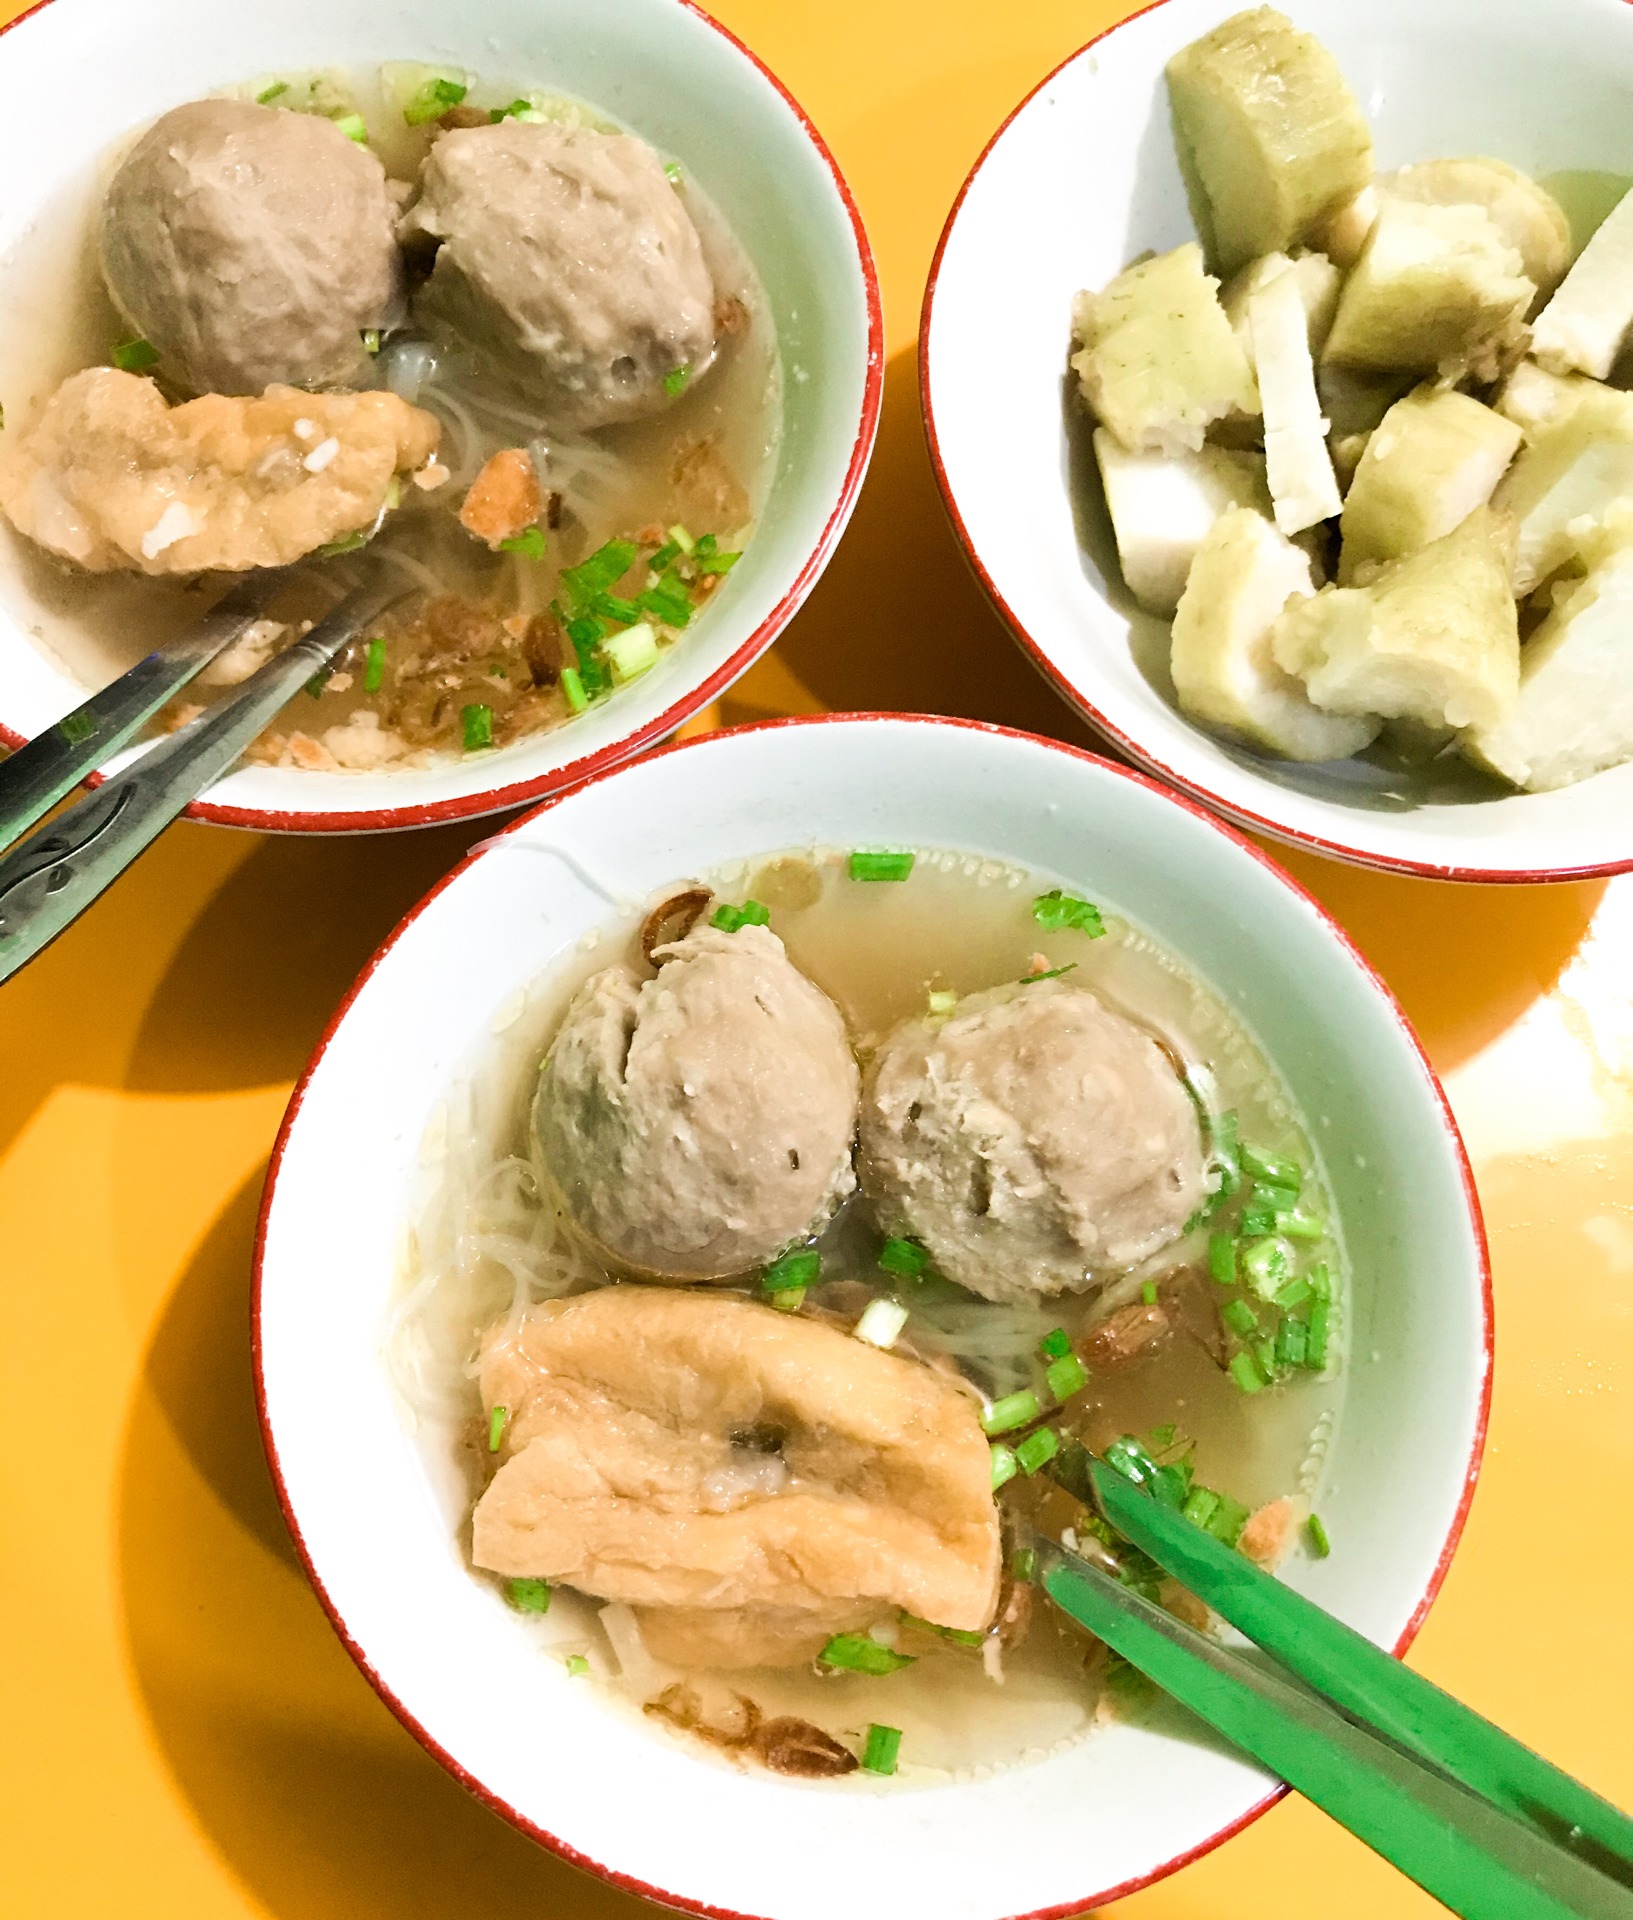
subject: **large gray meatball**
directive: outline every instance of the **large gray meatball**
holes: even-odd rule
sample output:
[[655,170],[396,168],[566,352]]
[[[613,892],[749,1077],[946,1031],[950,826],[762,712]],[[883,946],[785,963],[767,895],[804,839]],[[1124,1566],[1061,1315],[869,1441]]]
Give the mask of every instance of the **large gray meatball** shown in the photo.
[[544,1063],[533,1115],[543,1160],[579,1228],[626,1268],[668,1279],[719,1279],[760,1266],[822,1224],[855,1185],[852,1160],[859,1077],[839,1010],[786,957],[781,941],[764,927],[747,926],[732,934],[704,927],[655,952],[658,975],[642,980],[630,966],[616,966],[593,977],[574,999]]
[[670,403],[671,393],[704,373],[715,351],[714,290],[697,231],[654,150],[636,138],[511,118],[488,126],[450,131],[439,138],[426,161],[420,198],[405,220],[404,235],[424,234],[440,240],[433,273],[416,306],[432,331],[467,341],[534,399],[556,424],[591,427],[648,415]]
[[1046,980],[970,995],[947,1020],[910,1020],[889,1034],[871,1066],[861,1114],[861,1178],[886,1231],[920,1238],[943,1274],[991,1300],[1016,1300],[1084,1288],[1140,1261],[1178,1236],[1204,1196],[1204,1153],[1196,1109],[1163,1050],[1141,1029],[1089,991]]
[[127,157],[110,185],[101,217],[101,267],[114,300],[137,331],[158,350],[165,367],[197,393],[259,394],[273,383],[312,388],[356,384],[368,364],[361,333],[388,322],[401,293],[401,262],[394,231],[395,209],[379,159],[325,118],[225,99],[209,99],[183,105],[162,117]]

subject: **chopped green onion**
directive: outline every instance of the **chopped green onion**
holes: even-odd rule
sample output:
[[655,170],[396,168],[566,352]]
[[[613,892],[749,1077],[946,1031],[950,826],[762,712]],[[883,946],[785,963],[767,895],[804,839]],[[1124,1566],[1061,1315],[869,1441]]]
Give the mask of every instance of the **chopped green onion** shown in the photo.
[[1070,1337],[1063,1328],[1056,1327],[1044,1336],[1039,1344],[1039,1353],[1046,1361],[1064,1357],[1072,1352]]
[[1181,1510],[1184,1517],[1205,1530],[1221,1506],[1221,1495],[1207,1488],[1197,1486],[1192,1491]]
[[1244,1238],[1255,1239],[1271,1236],[1275,1233],[1277,1214],[1272,1208],[1259,1204],[1257,1195],[1244,1209],[1238,1219],[1238,1231]]
[[827,1642],[818,1656],[819,1664],[827,1667],[874,1675],[889,1674],[913,1662],[914,1656],[901,1654],[866,1635],[852,1632],[836,1635]]
[[535,113],[530,99],[523,97],[518,97],[504,107],[490,110],[490,123],[497,123],[507,118],[518,118]]
[[1046,930],[1053,931],[1069,928],[1082,931],[1091,938],[1101,937],[1105,931],[1104,921],[1099,909],[1088,901],[1065,894],[1058,888],[1035,898],[1032,908],[1033,919]]
[[1274,1340],[1267,1336],[1257,1339],[1253,1344],[1253,1352],[1267,1383],[1274,1382],[1279,1376],[1281,1369],[1277,1360]]
[[692,370],[689,363],[682,363],[664,376],[661,384],[666,395],[672,398],[677,396],[684,390],[690,379]]
[[1249,1517],[1249,1508],[1227,1495],[1222,1494],[1218,1496],[1219,1504],[1205,1526],[1205,1530],[1228,1546],[1236,1546]]
[[269,85],[255,96],[257,104],[266,105],[289,90],[289,82],[280,80]]
[[367,144],[368,134],[366,123],[360,114],[354,112],[334,117],[333,123],[347,138],[359,144]]
[[1243,1338],[1249,1337],[1257,1332],[1258,1322],[1252,1308],[1244,1299],[1237,1298],[1230,1301],[1221,1311],[1220,1318],[1226,1327]]
[[596,595],[607,591],[619,581],[635,561],[638,551],[634,543],[626,540],[610,540],[579,564],[563,571],[562,581],[579,605],[587,607]]
[[1210,1273],[1215,1281],[1222,1285],[1230,1285],[1235,1282],[1237,1263],[1237,1242],[1234,1234],[1219,1232],[1210,1235],[1208,1247],[1208,1261]]
[[860,1763],[862,1770],[879,1775],[887,1776],[895,1774],[902,1734],[900,1729],[878,1724],[869,1724]]
[[416,91],[403,108],[403,119],[408,126],[418,126],[439,118],[464,101],[468,91],[466,83],[439,76],[429,80]]
[[1312,1553],[1318,1559],[1329,1557],[1331,1550],[1330,1540],[1324,1525],[1319,1516],[1313,1513],[1306,1520],[1306,1531]]
[[1060,1438],[1054,1428],[1045,1426],[1036,1429],[1025,1437],[1014,1449],[1016,1462],[1026,1474],[1033,1475],[1060,1451]]
[[1319,1240],[1326,1236],[1326,1225],[1319,1219],[1301,1209],[1286,1210],[1278,1209],[1274,1217],[1275,1232],[1292,1239]]
[[682,185],[684,180],[683,171],[679,163],[672,161],[664,164],[663,172],[673,186],[678,187]]
[[564,668],[561,673],[559,683],[568,712],[576,715],[584,712],[589,704],[580,673],[575,668]]
[[381,347],[381,333],[379,329],[365,329],[362,333],[362,341],[365,352],[372,356],[379,354]]
[[1322,1371],[1327,1363],[1329,1304],[1326,1300],[1318,1298],[1312,1304],[1309,1315],[1306,1351],[1304,1365],[1312,1371]]
[[711,917],[710,926],[725,932],[733,933],[748,925],[764,926],[769,924],[769,910],[762,904],[751,899],[738,906],[722,903]]
[[473,703],[463,706],[461,716],[463,750],[467,752],[481,751],[493,747],[493,712],[491,706],[483,703]]
[[71,744],[78,744],[91,737],[96,729],[96,721],[77,709],[63,717],[57,724],[57,731],[62,738]]
[[1035,1548],[1017,1548],[1012,1554],[1010,1560],[1010,1574],[1015,1580],[1024,1582],[1035,1580],[1037,1568],[1037,1556]]
[[1312,1297],[1313,1290],[1309,1280],[1303,1277],[1296,1277],[1278,1290],[1274,1297],[1274,1304],[1284,1310],[1290,1310]]
[[140,375],[159,363],[160,354],[146,339],[138,338],[117,344],[113,347],[111,355],[113,365],[120,370]]
[[1303,1171],[1298,1162],[1243,1144],[1240,1150],[1242,1167],[1257,1181],[1291,1189],[1295,1194],[1302,1188]]
[[518,554],[535,561],[544,560],[547,549],[547,538],[542,528],[531,525],[519,533],[501,540],[499,544],[499,550]]
[[581,1677],[590,1673],[590,1664],[587,1658],[581,1654],[574,1653],[567,1656],[564,1664],[569,1677]]
[[1019,984],[1023,985],[1034,984],[1060,977],[1075,969],[1078,963],[1071,961],[1053,969],[1031,973],[1021,977]]
[[900,1616],[902,1623],[922,1631],[928,1632],[967,1647],[981,1647],[986,1637],[982,1631],[954,1629],[942,1626],[912,1614],[904,1609]]
[[981,1420],[982,1429],[989,1436],[1006,1433],[1026,1425],[1039,1417],[1042,1408],[1038,1396],[1032,1389],[1022,1389],[991,1402],[982,1413]]
[[386,640],[382,637],[370,638],[366,645],[363,687],[366,693],[375,694],[382,690],[387,647]]
[[1088,1372],[1080,1358],[1074,1353],[1069,1353],[1051,1361],[1046,1370],[1046,1381],[1050,1392],[1057,1401],[1064,1402],[1083,1390],[1088,1381]]
[[505,1593],[509,1603],[519,1611],[543,1614],[549,1610],[552,1590],[545,1580],[537,1578],[513,1578],[505,1581]]
[[958,995],[950,991],[939,990],[930,992],[928,996],[928,1013],[930,1017],[946,1017],[957,1009]]
[[864,1310],[853,1331],[855,1337],[880,1349],[888,1349],[893,1346],[909,1318],[909,1310],[898,1301],[882,1297],[872,1300]]
[[651,625],[643,622],[605,639],[601,647],[611,665],[615,679],[622,684],[640,676],[656,665],[660,656],[656,632]]
[[1329,1268],[1323,1263],[1312,1267],[1307,1276],[1312,1294],[1318,1299],[1328,1301],[1332,1296],[1332,1286]]
[[776,1310],[788,1313],[798,1312],[806,1296],[806,1288],[800,1287],[781,1290],[772,1295],[769,1303]]
[[1284,1241],[1274,1236],[1257,1240],[1243,1253],[1241,1263],[1244,1274],[1252,1290],[1265,1300],[1272,1299],[1281,1286],[1291,1277],[1291,1247]]
[[1104,1456],[1106,1464],[1139,1486],[1145,1484],[1156,1472],[1156,1464],[1138,1439],[1131,1435],[1122,1435],[1105,1449]]
[[690,555],[696,551],[697,542],[684,525],[676,524],[669,528],[669,539],[682,553]]
[[591,611],[603,620],[609,628],[634,626],[638,621],[641,611],[637,602],[603,591],[593,596]]
[[879,1252],[877,1263],[882,1270],[909,1277],[918,1277],[928,1266],[930,1257],[926,1249],[915,1240],[898,1237],[886,1238]]
[[1284,1315],[1277,1327],[1275,1341],[1275,1354],[1277,1363],[1285,1367],[1303,1367],[1307,1354],[1308,1328],[1303,1322]]
[[508,1409],[502,1405],[495,1405],[490,1414],[488,1434],[488,1451],[495,1454],[499,1449],[505,1425],[508,1418]]
[[1158,1283],[1154,1280],[1148,1280],[1142,1284],[1141,1293],[1142,1304],[1148,1307],[1158,1304],[1159,1292]]
[[989,1449],[991,1466],[991,1490],[996,1493],[1013,1478],[1018,1470],[1015,1454],[1010,1448],[1001,1444],[992,1444]]
[[1261,1390],[1265,1383],[1252,1355],[1245,1351],[1238,1351],[1229,1362],[1229,1371],[1238,1388],[1245,1394],[1255,1394]]
[[762,1288],[769,1293],[798,1288],[803,1289],[816,1281],[820,1271],[821,1255],[817,1249],[806,1247],[786,1252],[764,1269],[761,1278]]
[[316,551],[320,557],[332,557],[356,550],[367,544],[372,536],[372,529],[359,529],[339,537],[320,546]]
[[1153,1429],[1148,1438],[1148,1444],[1151,1450],[1158,1452],[1171,1448],[1176,1442],[1178,1435],[1178,1428],[1170,1422]]
[[633,603],[638,612],[643,613],[663,624],[679,629],[686,627],[692,616],[692,607],[683,584],[672,576],[664,576],[656,585],[639,593]]
[[1161,1503],[1177,1511],[1182,1511],[1190,1495],[1194,1471],[1188,1460],[1156,1467],[1148,1482],[1151,1493]]
[[332,665],[325,665],[304,684],[304,691],[311,697],[316,699],[322,696],[330,674],[333,670]]
[[848,866],[849,876],[853,881],[874,882],[905,882],[910,875],[915,861],[915,854],[905,851],[854,851],[849,854]]

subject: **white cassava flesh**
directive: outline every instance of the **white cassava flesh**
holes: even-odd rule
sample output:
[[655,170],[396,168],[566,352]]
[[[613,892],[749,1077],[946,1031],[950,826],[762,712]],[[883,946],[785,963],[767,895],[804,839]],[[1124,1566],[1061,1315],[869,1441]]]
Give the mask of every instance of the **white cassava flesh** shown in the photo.
[[1256,362],[1248,309],[1251,299],[1287,271],[1294,275],[1306,320],[1306,334],[1312,356],[1320,353],[1336,311],[1342,276],[1335,264],[1319,252],[1303,252],[1294,257],[1280,252],[1263,256],[1241,271],[1221,292],[1222,304],[1252,364]]
[[1086,401],[1099,421],[1129,450],[1182,451],[1200,449],[1209,424],[1233,414],[1256,415],[1258,399],[1248,359],[1218,299],[1218,282],[1204,271],[1201,249],[1193,242],[1124,270],[1101,293],[1081,292],[1074,303],[1074,335],[1079,348],[1071,360]]
[[1236,14],[1180,51],[1168,62],[1167,77],[1176,135],[1205,200],[1211,235],[1210,255],[1225,272],[1233,272],[1255,257],[1294,246],[1367,184],[1373,168],[1372,139],[1363,115],[1330,51],[1270,7]]
[[1520,788],[1539,792],[1564,787],[1633,758],[1633,546],[1617,550],[1564,597],[1524,647],[1518,698],[1506,719],[1463,736],[1467,756]]
[[1408,558],[1388,564],[1368,586],[1332,588],[1288,608],[1277,622],[1270,643],[1279,666],[1302,679],[1312,700],[1331,712],[1414,720],[1426,726],[1455,728],[1498,722],[1512,707],[1518,688],[1519,652],[1516,609],[1509,585],[1507,529],[1489,507],[1480,507],[1449,534]]
[[1489,215],[1507,243],[1521,255],[1525,273],[1543,298],[1550,294],[1563,278],[1571,257],[1571,223],[1557,201],[1526,174],[1498,159],[1474,158],[1422,161],[1380,178],[1379,193],[1435,205],[1477,205]]
[[1511,517],[1515,528],[1514,591],[1523,598],[1554,572],[1578,558],[1618,503],[1633,491],[1633,405],[1626,396],[1607,390],[1581,395],[1563,415],[1535,432],[1493,496],[1493,505]]
[[1532,354],[1545,369],[1557,373],[1581,372],[1603,380],[1611,371],[1633,319],[1633,194],[1625,195],[1597,230],[1533,325]]
[[1471,205],[1439,206],[1382,196],[1378,216],[1361,256],[1345,284],[1324,356],[1339,365],[1381,369],[1402,368],[1428,373],[1460,374],[1513,336],[1536,291],[1519,258],[1485,210]]
[[1197,550],[1221,513],[1242,505],[1270,510],[1262,455],[1209,445],[1191,453],[1130,452],[1103,426],[1094,433],[1094,448],[1118,548],[1120,566],[1127,587],[1144,609],[1170,619],[1177,606]]
[[1368,744],[1379,729],[1373,721],[1337,718],[1314,707],[1297,681],[1279,668],[1269,652],[1269,633],[1289,599],[1310,595],[1311,578],[1308,558],[1260,514],[1240,508],[1220,517],[1199,551],[1173,625],[1171,669],[1181,709],[1202,724],[1282,759],[1316,762],[1345,758]]
[[1317,393],[1305,305],[1295,273],[1289,268],[1248,298],[1248,311],[1263,414],[1267,478],[1278,529],[1289,536],[1339,514],[1342,501],[1326,440],[1326,424]]
[[1488,502],[1521,443],[1521,428],[1471,397],[1454,391],[1423,387],[1397,402],[1371,436],[1344,501],[1341,524],[1343,538],[1338,579],[1349,585],[1363,564],[1396,559],[1417,551],[1452,531],[1469,513]]

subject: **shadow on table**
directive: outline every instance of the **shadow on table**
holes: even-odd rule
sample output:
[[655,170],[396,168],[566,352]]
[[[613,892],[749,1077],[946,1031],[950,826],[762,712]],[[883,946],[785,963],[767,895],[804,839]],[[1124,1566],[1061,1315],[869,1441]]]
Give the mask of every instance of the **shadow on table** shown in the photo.
[[[446,1920],[455,1915],[547,1914],[577,1920],[632,1920],[650,1907],[578,1873],[511,1829],[464,1792],[391,1716],[346,1655],[302,1576],[273,1493],[256,1422],[248,1355],[249,1265],[260,1174],[225,1209],[179,1282],[152,1344],[127,1431],[120,1494],[120,1565],[127,1633],[137,1680],[158,1744],[205,1832],[268,1912],[284,1920]],[[336,1417],[336,1470],[344,1471],[344,1417]]]

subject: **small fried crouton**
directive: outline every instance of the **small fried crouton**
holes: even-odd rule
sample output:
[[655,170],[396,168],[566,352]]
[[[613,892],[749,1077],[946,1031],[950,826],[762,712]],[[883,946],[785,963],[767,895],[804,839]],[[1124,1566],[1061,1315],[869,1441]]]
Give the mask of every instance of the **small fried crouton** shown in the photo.
[[514,538],[538,522],[544,505],[534,463],[525,449],[504,449],[490,457],[473,482],[460,509],[459,518],[465,529],[495,549],[506,539]]

